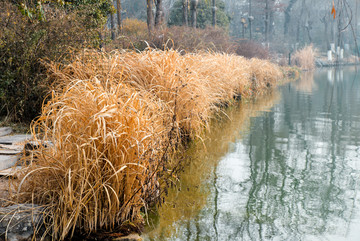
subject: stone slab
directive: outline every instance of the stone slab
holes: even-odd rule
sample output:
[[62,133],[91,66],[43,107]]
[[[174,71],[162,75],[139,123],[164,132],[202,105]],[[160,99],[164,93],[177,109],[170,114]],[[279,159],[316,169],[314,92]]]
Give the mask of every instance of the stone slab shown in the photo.
[[23,150],[14,149],[0,148],[0,155],[16,155],[21,153],[22,151]]
[[11,150],[15,151],[19,151],[19,152],[23,151],[24,147],[25,146],[20,144],[18,145],[12,145],[0,144],[0,149]]
[[0,171],[0,176],[11,177],[16,177],[17,179],[17,175],[16,172],[21,169],[21,166],[15,166],[17,167],[12,167],[7,169],[1,170]]
[[5,136],[11,134],[13,131],[11,127],[0,127],[0,137],[3,136]]
[[7,145],[12,145],[21,143],[25,144],[25,142],[31,140],[32,138],[33,137],[29,134],[20,134],[16,135],[4,136],[0,137],[0,144]]
[[18,155],[0,155],[0,170],[8,169],[9,168],[13,167],[17,163],[20,158],[20,156]]

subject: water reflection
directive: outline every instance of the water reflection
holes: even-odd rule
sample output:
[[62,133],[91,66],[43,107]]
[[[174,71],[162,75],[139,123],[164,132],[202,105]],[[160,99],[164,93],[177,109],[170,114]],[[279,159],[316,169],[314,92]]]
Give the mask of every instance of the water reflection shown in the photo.
[[[354,69],[349,68],[342,71],[333,71],[334,82],[328,81],[328,70],[314,72],[314,82],[311,89],[299,88],[299,83],[292,83],[281,88],[282,100],[270,110],[260,116],[250,118],[250,130],[243,128],[248,116],[256,116],[255,112],[244,113],[237,123],[237,109],[229,113],[235,122],[221,121],[213,132],[214,144],[207,155],[199,155],[200,159],[192,164],[187,174],[189,179],[209,173],[207,186],[201,186],[194,192],[192,188],[185,192],[188,198],[182,200],[190,200],[195,192],[194,199],[199,200],[197,195],[201,195],[202,205],[189,205],[192,210],[191,215],[185,215],[188,209],[180,210],[176,208],[177,216],[165,209],[160,210],[159,228],[150,236],[157,240],[162,236],[164,240],[360,240],[360,200],[358,195],[360,172],[360,81]],[[165,223],[162,219],[168,215],[174,219]],[[184,195],[182,191],[176,193],[177,197]]]
[[310,93],[317,88],[316,84],[314,80],[314,71],[305,71],[307,72],[302,72],[300,76],[300,79],[296,81],[293,85],[295,86],[296,90],[301,91],[306,93]]
[[[328,82],[332,84],[335,81],[339,82],[344,80],[344,70],[341,68],[331,68],[327,69],[327,78]],[[351,68],[347,68],[347,70],[349,69]]]

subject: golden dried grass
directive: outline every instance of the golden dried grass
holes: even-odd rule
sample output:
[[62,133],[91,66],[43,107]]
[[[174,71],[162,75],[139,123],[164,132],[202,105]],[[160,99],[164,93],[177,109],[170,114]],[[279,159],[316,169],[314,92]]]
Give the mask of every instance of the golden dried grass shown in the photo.
[[56,84],[50,101],[44,106],[40,118],[32,124],[32,133],[39,138],[38,142],[51,141],[53,145],[36,150],[33,154],[24,158],[24,166],[16,197],[18,201],[32,202],[46,206],[51,222],[48,226],[55,238],[61,240],[73,234],[76,229],[90,233],[100,229],[112,230],[126,221],[135,222],[141,221],[140,212],[146,210],[148,204],[159,196],[159,183],[167,176],[166,161],[169,154],[173,153],[184,138],[193,138],[202,133],[219,103],[230,103],[235,95],[249,97],[261,93],[275,84],[281,73],[276,66],[266,61],[258,60],[247,60],[241,57],[224,54],[204,53],[183,55],[173,50],[162,51],[148,50],[143,52],[121,52],[101,53],[93,51],[86,51],[81,55],[75,57],[71,64],[61,67],[54,63],[49,65],[51,76]]
[[308,45],[302,49],[295,52],[292,58],[292,64],[294,64],[303,70],[311,70],[315,68],[315,60],[316,52],[312,45]]
[[276,81],[280,79],[283,75],[280,68],[276,65],[270,62],[270,61],[253,58],[250,61],[253,82],[252,91],[262,94],[266,89],[276,85]]
[[75,80],[66,87],[63,92],[56,94],[43,110],[43,114],[33,125],[33,133],[40,132],[44,140],[51,141],[54,145],[34,152],[30,160],[37,159],[23,169],[23,179],[18,188],[20,192],[19,201],[31,201],[43,205],[48,205],[55,239],[62,239],[79,227],[87,231],[94,231],[99,228],[111,230],[123,220],[136,220],[146,199],[155,188],[151,186],[158,184],[151,179],[156,178],[156,169],[159,163],[153,164],[154,160],[160,160],[163,154],[166,137],[166,128],[163,124],[163,116],[153,113],[167,113],[162,103],[148,94],[124,85],[123,83],[101,82],[95,78],[90,80]]

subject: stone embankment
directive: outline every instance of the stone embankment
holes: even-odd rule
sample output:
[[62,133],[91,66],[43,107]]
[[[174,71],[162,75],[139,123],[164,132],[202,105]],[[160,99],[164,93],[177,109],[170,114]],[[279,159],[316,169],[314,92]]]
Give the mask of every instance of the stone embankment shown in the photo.
[[20,160],[28,148],[34,148],[33,144],[31,141],[31,135],[25,134],[13,134],[12,128],[8,127],[1,127],[0,130],[0,206],[0,240],[18,241],[19,240],[29,240],[34,234],[34,230],[39,229],[42,222],[41,208],[35,205],[25,204],[8,205],[9,191],[9,178],[16,178],[16,172],[20,167]]

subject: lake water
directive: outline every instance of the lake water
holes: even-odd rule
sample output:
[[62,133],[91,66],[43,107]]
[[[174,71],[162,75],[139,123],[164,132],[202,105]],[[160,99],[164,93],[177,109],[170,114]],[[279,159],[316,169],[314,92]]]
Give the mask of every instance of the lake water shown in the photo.
[[298,81],[289,83],[261,98],[232,107],[213,121],[211,131],[202,142],[195,143],[187,154],[190,160],[181,177],[181,181],[169,193],[165,203],[157,211],[154,218],[149,219],[148,232],[143,236],[145,240],[334,240],[360,240],[360,75],[354,67],[340,69],[321,69],[314,72],[306,72]]

